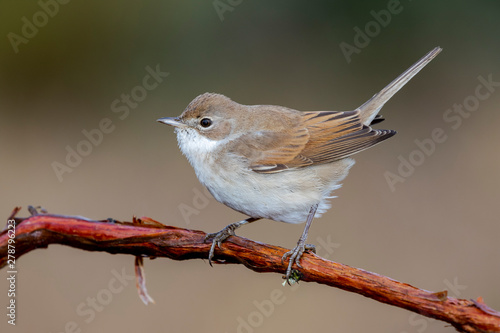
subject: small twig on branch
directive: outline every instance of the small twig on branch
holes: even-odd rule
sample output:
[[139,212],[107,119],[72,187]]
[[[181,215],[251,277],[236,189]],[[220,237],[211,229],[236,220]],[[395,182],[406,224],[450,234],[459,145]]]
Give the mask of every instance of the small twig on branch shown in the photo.
[[[176,260],[199,259],[207,259],[211,243],[205,241],[205,232],[167,226],[148,218],[135,219],[131,222],[122,222],[111,220],[94,221],[82,217],[42,214],[34,215],[27,218],[14,217],[20,209],[15,209],[10,218],[16,220],[15,245],[16,261],[21,255],[38,248],[45,248],[52,244],[61,244],[90,251],[103,251],[114,254],[118,253],[129,254],[136,256],[165,257]],[[381,302],[409,310],[425,316],[447,322],[462,332],[500,332],[500,313],[490,308],[479,298],[475,301],[448,297],[446,291],[434,293],[411,286],[374,273],[326,260],[314,254],[305,253],[301,260],[300,281],[315,282],[357,293]],[[260,243],[236,236],[231,236],[216,251],[217,264],[239,263],[256,272],[273,272],[283,274],[287,267],[281,263],[282,255],[288,250],[283,248]],[[7,266],[8,252],[9,230],[6,229],[0,233],[0,268]]]

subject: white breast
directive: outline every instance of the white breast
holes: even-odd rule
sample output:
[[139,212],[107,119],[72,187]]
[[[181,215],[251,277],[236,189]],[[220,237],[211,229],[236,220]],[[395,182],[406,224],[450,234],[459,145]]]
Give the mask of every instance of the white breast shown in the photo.
[[242,213],[252,217],[265,218],[290,223],[302,223],[306,220],[310,207],[315,204],[319,204],[317,218],[330,207],[328,200],[331,192],[340,187],[340,182],[344,179],[354,162],[351,158],[335,162],[336,166],[329,164],[270,174],[257,173],[249,169],[242,157],[220,153],[225,141],[211,140],[201,135],[194,129],[184,130],[178,129],[177,134],[179,146],[182,152],[188,159],[201,183],[208,188],[216,200]]

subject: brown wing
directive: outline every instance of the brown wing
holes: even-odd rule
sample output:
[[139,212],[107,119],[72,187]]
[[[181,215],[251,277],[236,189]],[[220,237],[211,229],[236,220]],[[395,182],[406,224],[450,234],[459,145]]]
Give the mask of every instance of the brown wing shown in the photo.
[[272,173],[302,167],[309,165],[329,163],[349,156],[372,146],[394,135],[395,131],[383,130],[375,130],[361,123],[358,111],[336,112],[323,111],[325,112],[303,112],[300,121],[286,131],[275,132],[271,131],[258,131],[242,136],[234,144],[232,150],[236,153],[247,158],[253,171],[260,173]]
[[253,132],[242,136],[233,142],[229,150],[236,155],[243,156],[249,160],[250,168],[257,172],[276,172],[290,168],[284,164],[296,160],[305,147],[310,137],[307,129],[303,126],[296,126],[285,131],[276,132],[267,130]]
[[304,116],[304,123],[310,134],[311,138],[304,149],[300,154],[305,156],[311,160],[314,164],[329,163],[347,157],[370,147],[394,135],[397,132],[390,130],[375,130],[361,123],[359,111],[349,111],[345,112],[307,112]]

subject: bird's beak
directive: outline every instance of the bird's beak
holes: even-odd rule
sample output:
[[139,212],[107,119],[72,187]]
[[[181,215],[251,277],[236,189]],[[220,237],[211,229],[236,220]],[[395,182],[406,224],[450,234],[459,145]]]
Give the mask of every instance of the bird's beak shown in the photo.
[[182,123],[178,117],[165,117],[163,118],[157,119],[157,121],[171,126],[182,128],[182,127],[186,127],[186,126],[183,122]]

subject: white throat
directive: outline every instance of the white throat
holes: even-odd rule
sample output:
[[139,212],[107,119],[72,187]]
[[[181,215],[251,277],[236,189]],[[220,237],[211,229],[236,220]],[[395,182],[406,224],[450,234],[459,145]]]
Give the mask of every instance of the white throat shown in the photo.
[[176,129],[177,138],[179,147],[184,155],[188,158],[195,157],[191,155],[205,155],[211,153],[216,149],[220,142],[216,140],[211,140],[200,134],[194,129]]
[[209,175],[212,173],[210,166],[214,165],[214,160],[216,155],[215,151],[219,148],[223,141],[212,140],[200,134],[194,129],[176,129],[178,144],[180,149],[194,169],[198,178],[202,184],[207,185]]

